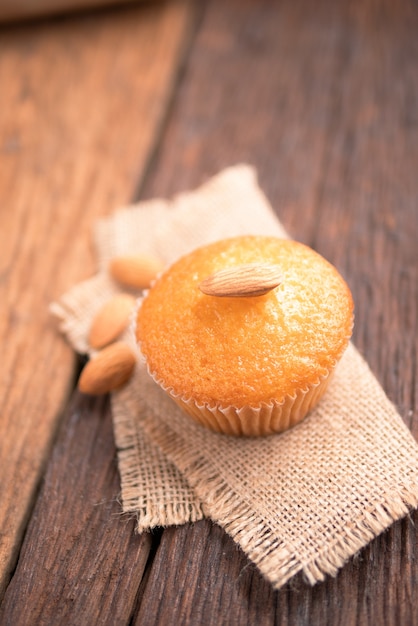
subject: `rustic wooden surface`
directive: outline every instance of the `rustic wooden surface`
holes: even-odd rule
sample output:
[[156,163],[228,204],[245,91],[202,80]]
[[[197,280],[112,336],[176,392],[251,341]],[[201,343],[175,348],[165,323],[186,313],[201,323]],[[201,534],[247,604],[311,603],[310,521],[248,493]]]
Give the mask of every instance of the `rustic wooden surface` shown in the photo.
[[[88,400],[75,392],[64,411],[59,433],[48,457],[65,388],[71,384],[71,359],[62,342],[51,330],[45,317],[35,322],[28,314],[89,272],[93,261],[86,249],[86,233],[94,217],[130,198],[168,195],[195,186],[225,166],[244,161],[257,166],[261,184],[288,231],[323,254],[341,270],[351,286],[357,307],[354,340],[414,435],[418,439],[417,391],[418,313],[418,37],[418,8],[409,2],[333,2],[233,0],[207,0],[196,11],[179,4],[104,12],[97,27],[96,18],[68,19],[41,25],[36,40],[30,26],[3,31],[0,46],[7,45],[10,67],[25,67],[25,82],[10,68],[2,98],[21,103],[16,113],[2,114],[3,149],[0,158],[10,169],[1,168],[1,238],[7,225],[8,292],[8,341],[2,340],[11,365],[1,383],[13,398],[1,414],[2,466],[2,500],[20,506],[6,518],[2,551],[9,563],[19,554],[0,609],[1,624],[162,624],[399,625],[418,624],[418,512],[395,524],[348,563],[337,576],[311,588],[299,576],[275,593],[225,533],[208,521],[135,537],[132,522],[120,515],[118,475],[107,399]],[[54,55],[65,57],[72,31],[87,42],[89,29],[97,28],[89,71],[84,67],[72,108],[66,100],[75,96],[58,70],[48,72],[48,92],[66,89],[66,96],[43,121],[32,112],[42,104],[27,85],[36,84],[43,63],[49,62],[54,28],[60,28]],[[160,49],[163,73],[154,67],[143,81],[139,75],[155,59],[149,49],[143,66],[138,48],[154,45],[159,27],[170,32],[171,50]],[[113,102],[90,117],[79,103],[101,98],[107,88],[103,60],[115,65]],[[171,78],[179,66],[179,38],[190,22],[194,33],[179,84]],[[141,88],[160,110],[149,127],[136,107]],[[48,260],[48,286],[43,281],[37,250]],[[114,59],[106,49],[107,37],[123,48]],[[51,381],[62,358],[60,382],[52,393]],[[13,130],[22,123],[21,147],[17,150]],[[33,494],[44,466],[43,481],[32,510]],[[24,368],[29,357],[39,366],[32,374]],[[60,154],[61,137],[74,146]],[[53,125],[45,148],[39,139]],[[165,109],[168,117],[163,132],[158,133]],[[134,29],[142,24],[144,40],[138,39]],[[58,255],[66,257],[65,267],[57,267]],[[3,53],[0,57],[0,77],[5,73]],[[153,14],[153,26],[140,18]],[[24,345],[26,359],[15,360]],[[29,280],[29,263],[35,266],[33,279]],[[83,164],[73,164],[81,149]],[[40,291],[28,290],[31,283],[42,286]],[[130,73],[138,79],[134,87],[128,80]],[[52,209],[63,222],[52,220]],[[33,61],[24,65],[24,53]]]
[[76,282],[91,275],[95,268],[90,242],[92,223],[97,216],[129,201],[140,182],[159,134],[184,46],[188,39],[188,25],[191,14],[189,2],[180,0],[166,5],[141,7],[64,19],[55,19],[0,29],[0,74],[1,94],[0,134],[0,188],[1,198],[0,221],[0,297],[2,304],[0,331],[2,355],[0,441],[0,457],[2,465],[0,508],[0,596],[15,561],[36,489],[45,466],[60,414],[73,381],[74,357],[68,346],[58,339],[47,306]]
[[2,0],[0,3],[0,18],[1,22],[15,22],[43,17],[47,17],[84,11],[109,5],[126,4],[137,0]]

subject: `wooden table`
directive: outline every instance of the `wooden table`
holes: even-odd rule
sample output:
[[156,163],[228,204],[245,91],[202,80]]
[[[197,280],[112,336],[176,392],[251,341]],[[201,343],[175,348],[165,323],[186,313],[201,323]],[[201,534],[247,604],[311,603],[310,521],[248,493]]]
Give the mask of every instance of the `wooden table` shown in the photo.
[[0,539],[1,625],[74,624],[309,625],[418,624],[418,512],[397,523],[352,559],[337,576],[311,588],[299,576],[275,593],[226,534],[209,521],[135,536],[133,521],[120,516],[119,483],[108,398],[83,398],[74,389],[80,363],[55,329],[47,305],[95,270],[90,234],[94,219],[136,199],[170,195],[196,186],[226,166],[245,161],[258,168],[260,183],[290,235],[314,247],[340,269],[352,288],[356,304],[354,340],[414,436],[418,437],[417,390],[418,242],[418,6],[411,2],[269,0],[174,0],[1,26],[0,31],[0,284],[1,294]]

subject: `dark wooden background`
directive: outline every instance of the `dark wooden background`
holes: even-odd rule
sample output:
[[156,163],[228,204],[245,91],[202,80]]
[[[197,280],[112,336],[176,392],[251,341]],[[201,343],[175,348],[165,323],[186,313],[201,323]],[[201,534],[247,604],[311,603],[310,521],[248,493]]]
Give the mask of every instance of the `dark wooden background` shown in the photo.
[[174,193],[195,187],[227,165],[246,161],[257,168],[261,185],[291,236],[315,248],[338,267],[350,284],[356,304],[355,342],[413,434],[418,439],[417,389],[418,227],[418,6],[413,1],[205,0],[169,0],[0,26],[0,294],[1,300],[0,531],[0,624],[265,625],[418,625],[418,512],[397,523],[358,554],[336,576],[311,588],[299,576],[275,593],[226,534],[209,520],[135,536],[133,521],[120,516],[119,483],[108,398],[88,399],[73,391],[79,364],[52,324],[46,307],[70,287],[95,272],[90,233],[95,218],[131,201]]

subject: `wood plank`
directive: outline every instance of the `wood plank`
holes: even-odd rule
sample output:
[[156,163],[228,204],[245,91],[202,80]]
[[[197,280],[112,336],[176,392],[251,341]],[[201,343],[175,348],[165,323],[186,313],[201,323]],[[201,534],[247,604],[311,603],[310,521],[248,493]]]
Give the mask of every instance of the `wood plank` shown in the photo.
[[1,479],[0,514],[0,596],[12,570],[38,482],[49,452],[64,401],[72,383],[74,356],[54,329],[47,306],[72,285],[94,272],[94,256],[89,245],[91,227],[95,218],[130,200],[141,180],[160,131],[189,33],[193,10],[188,0],[106,11],[78,17],[41,21],[34,24],[0,28],[1,117],[0,122],[0,277],[0,295],[3,311],[0,321],[0,338],[2,355],[0,439]]
[[[81,624],[125,624],[129,622],[152,542],[152,534],[134,535],[134,521],[121,517],[117,495],[120,489],[112,432],[112,424],[108,398],[91,399],[83,398],[76,394],[65,416],[46,476],[24,540],[16,573],[7,589],[0,613],[0,624],[65,624],[77,626]],[[63,467],[66,475],[65,489],[62,488]]]
[[[418,100],[418,47],[417,43],[418,11],[409,1],[378,5],[371,2],[315,3],[315,9],[307,2],[262,3],[232,0],[227,5],[210,2],[154,168],[144,188],[143,196],[166,195],[197,185],[223,167],[245,160],[257,166],[262,185],[289,232],[296,238],[313,246],[341,269],[351,285],[356,303],[355,341],[414,435],[418,437],[417,390],[418,315],[417,200],[418,122],[416,104]],[[164,530],[135,623],[158,624],[168,618],[194,624],[267,624],[318,625],[417,624],[414,589],[418,580],[418,511],[414,512],[363,549],[336,577],[310,589],[299,575],[274,595],[231,542],[203,522],[186,531],[179,529]],[[174,569],[167,565],[172,554],[182,556],[181,565],[188,564],[188,573],[176,580]],[[216,81],[210,79],[216,67]]]
[[110,5],[125,3],[135,0],[3,0],[0,5],[0,20],[5,22],[36,18],[64,13],[79,11]]
[[270,584],[261,577],[253,564],[249,563],[246,557],[232,540],[221,528],[204,519],[193,525],[186,525],[180,528],[171,528],[164,530],[161,541],[152,564],[140,605],[132,623],[136,625],[164,624],[169,623],[191,624],[248,625],[274,623],[276,610],[274,600],[276,595]]
[[[329,579],[313,588],[304,582],[302,575],[298,575],[277,593],[228,536],[217,526],[206,520],[194,525],[168,529],[164,531],[150,569],[142,599],[132,623],[136,625],[146,624],[152,626],[169,623],[217,626],[269,626],[275,624],[282,626],[304,626],[330,624],[341,624],[348,626],[363,624],[413,624],[414,610],[413,589],[410,584],[404,586],[402,596],[397,596],[400,588],[392,578],[388,581],[385,564],[387,547],[385,537],[377,538],[375,553],[366,550],[348,564],[336,579]],[[409,519],[407,526],[407,537],[414,526]],[[408,567],[400,571],[408,578],[410,571]]]

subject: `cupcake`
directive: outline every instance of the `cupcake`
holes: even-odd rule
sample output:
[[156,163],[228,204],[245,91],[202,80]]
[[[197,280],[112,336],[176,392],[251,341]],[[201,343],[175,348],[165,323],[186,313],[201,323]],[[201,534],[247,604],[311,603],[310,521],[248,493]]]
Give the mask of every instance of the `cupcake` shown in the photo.
[[281,432],[300,422],[316,405],[325,391],[332,373],[348,344],[353,324],[353,301],[346,283],[334,267],[310,248],[294,241],[262,236],[241,236],[220,241],[200,248],[181,258],[161,275],[144,298],[138,310],[136,322],[136,337],[151,376],[183,409],[199,423],[217,432],[233,435],[258,436]]

